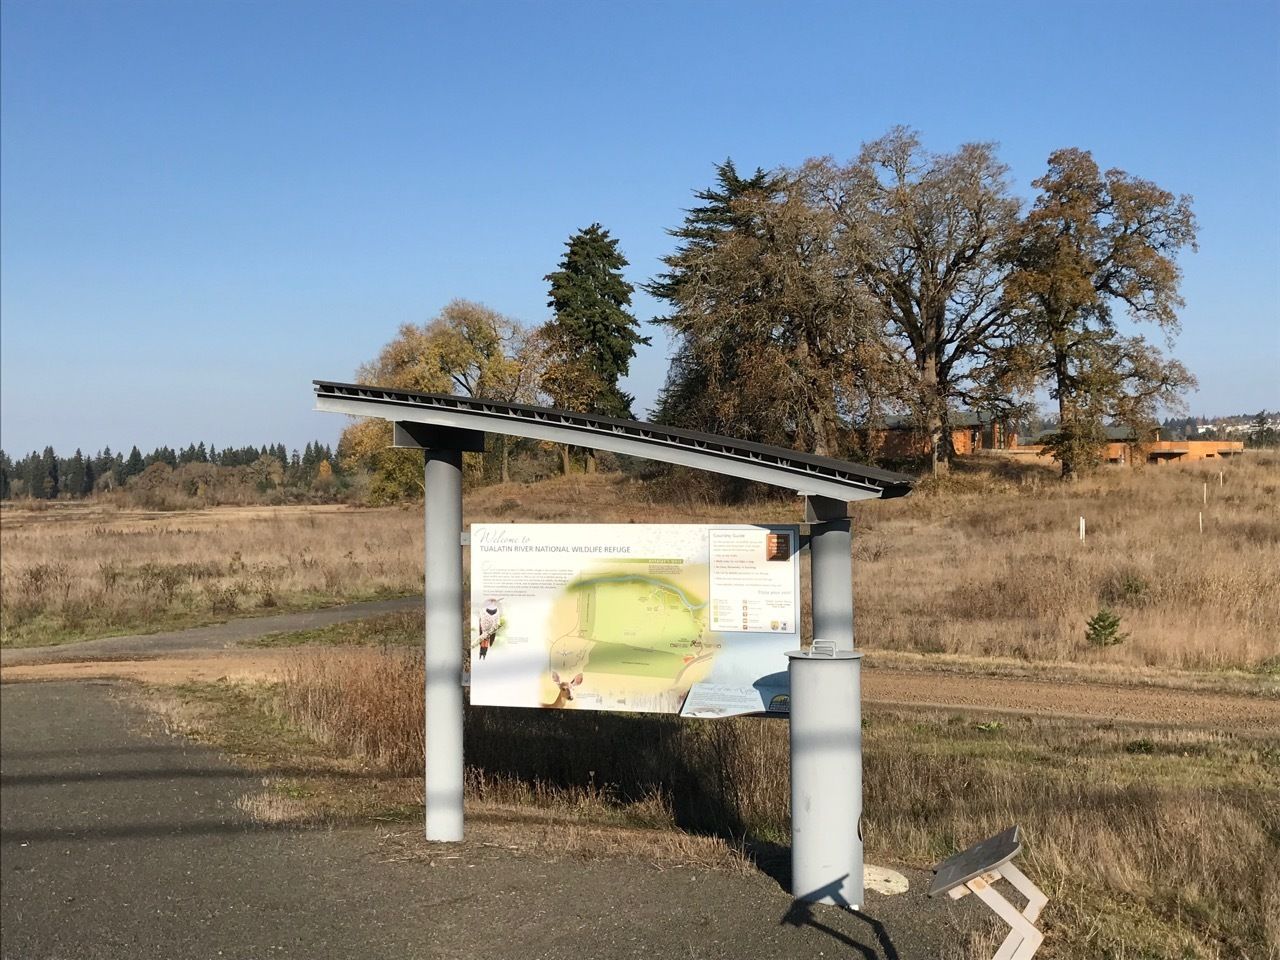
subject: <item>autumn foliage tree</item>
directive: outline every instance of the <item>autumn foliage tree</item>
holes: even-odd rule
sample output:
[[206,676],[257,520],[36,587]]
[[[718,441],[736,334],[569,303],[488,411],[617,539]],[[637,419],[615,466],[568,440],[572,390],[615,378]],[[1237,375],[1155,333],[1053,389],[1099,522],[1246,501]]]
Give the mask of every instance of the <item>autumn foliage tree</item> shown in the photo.
[[1196,225],[1189,200],[1116,168],[1102,172],[1088,151],[1066,148],[1050,155],[1047,174],[1032,183],[1040,193],[1010,245],[1009,258],[1013,270],[1005,285],[1005,298],[1019,325],[1007,348],[1007,367],[1030,382],[1044,381],[1058,406],[1058,428],[1049,443],[1067,479],[1097,463],[1105,438],[1101,427],[1109,420],[1128,424],[1141,434],[1154,425],[1157,407],[1178,408],[1182,392],[1196,384],[1188,369],[1142,337],[1122,334],[1115,317],[1121,311],[1132,321],[1153,323],[1170,341],[1178,329],[1180,270],[1175,257],[1183,248],[1195,248]]
[[852,162],[840,165],[827,158],[809,161],[797,174],[814,206],[830,211],[837,223],[837,256],[873,306],[882,328],[885,347],[911,371],[901,398],[926,436],[933,472],[945,471],[952,455],[949,421],[952,411],[963,407],[1005,413],[1014,399],[990,380],[989,348],[1005,333],[1011,320],[1001,293],[1008,267],[999,257],[1017,223],[1020,203],[1011,195],[1006,166],[997,159],[992,143],[969,143],[950,153],[928,153],[915,132],[901,127],[864,146]]
[[[451,393],[506,401],[531,400],[537,388],[539,353],[526,332],[516,322],[480,304],[456,299],[425,325],[405,324],[373,361],[359,368],[358,382],[424,392]],[[391,423],[380,419],[367,419],[355,422],[343,431],[338,454],[345,468],[366,468],[371,474],[370,498],[376,502],[387,502],[423,494],[422,458],[413,451],[391,448]],[[505,476],[506,448],[498,450]],[[478,469],[473,458],[468,458],[469,469]]]

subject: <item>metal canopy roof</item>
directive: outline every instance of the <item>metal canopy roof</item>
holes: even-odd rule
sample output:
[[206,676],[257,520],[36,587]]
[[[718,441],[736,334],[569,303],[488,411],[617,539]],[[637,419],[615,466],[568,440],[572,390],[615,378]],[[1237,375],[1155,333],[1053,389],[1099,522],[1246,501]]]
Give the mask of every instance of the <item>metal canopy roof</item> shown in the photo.
[[914,482],[912,477],[858,464],[745,441],[642,422],[615,419],[548,408],[449,395],[429,394],[390,388],[316,380],[316,410],[420,423],[450,428],[504,434],[607,451],[728,475],[793,490],[800,494],[843,501],[897,497],[909,493]]

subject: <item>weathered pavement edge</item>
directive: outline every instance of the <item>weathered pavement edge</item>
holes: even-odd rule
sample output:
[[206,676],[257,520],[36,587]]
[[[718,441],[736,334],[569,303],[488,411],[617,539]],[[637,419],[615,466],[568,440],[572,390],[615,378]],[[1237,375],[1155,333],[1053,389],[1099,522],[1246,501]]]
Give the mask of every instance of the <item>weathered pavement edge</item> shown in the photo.
[[880,960],[932,960],[975,921],[965,904],[925,900],[922,875],[913,873],[913,892],[892,899],[869,895],[868,918],[828,907],[797,907],[770,878],[616,860],[547,860],[472,839],[457,845],[426,845],[412,829],[401,843],[389,846],[372,828],[321,830],[270,829],[253,825],[237,804],[241,796],[261,790],[260,776],[242,772],[215,751],[169,735],[117,695],[114,683],[51,682],[6,686],[1,699],[3,741],[0,745],[0,836],[4,881],[0,901],[4,958],[179,960],[183,958],[455,958],[473,960],[711,958],[852,956]]

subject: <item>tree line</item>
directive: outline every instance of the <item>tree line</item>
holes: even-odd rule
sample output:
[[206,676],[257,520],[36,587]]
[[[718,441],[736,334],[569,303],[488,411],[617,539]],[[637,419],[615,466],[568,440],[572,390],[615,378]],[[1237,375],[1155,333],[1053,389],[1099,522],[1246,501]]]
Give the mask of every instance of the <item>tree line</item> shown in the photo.
[[[844,162],[828,157],[747,175],[726,159],[671,234],[675,248],[643,288],[665,306],[655,323],[669,330],[675,347],[652,419],[667,424],[829,455],[875,459],[875,428],[888,414],[907,415],[924,441],[931,471],[944,472],[953,458],[951,420],[962,409],[1017,423],[1035,417],[1038,394],[1050,396],[1055,430],[1046,440],[1067,478],[1099,464],[1109,425],[1122,424],[1151,436],[1160,408],[1176,412],[1195,378],[1166,352],[1179,329],[1180,252],[1195,248],[1196,226],[1189,199],[1119,169],[1102,169],[1087,150],[1068,148],[1053,152],[1029,202],[1015,195],[993,143],[969,143],[952,152],[930,153],[913,130],[897,127]],[[407,325],[358,376],[361,382],[554,406],[607,416],[634,417],[632,398],[619,388],[642,338],[617,240],[598,222],[571,236],[557,269],[547,274],[549,321],[531,329],[478,303],[456,300],[424,326]],[[379,494],[389,497],[422,490],[418,461],[388,447],[388,424],[370,421],[349,427],[339,445],[340,460],[373,469]],[[503,439],[478,469],[505,480],[509,473],[510,445]],[[559,451],[565,473],[575,457],[594,470],[592,452]],[[1144,325],[1161,343],[1140,334]]]
[[71,457],[59,457],[50,445],[16,460],[0,449],[0,499],[23,497],[38,499],[75,499],[126,488],[151,470],[150,486],[188,465],[202,465],[209,469],[184,471],[194,489],[223,473],[229,474],[239,468],[252,468],[268,487],[312,488],[340,485],[339,466],[331,446],[320,441],[308,442],[303,449],[289,452],[283,443],[261,446],[225,447],[220,450],[202,441],[177,450],[163,445],[144,455],[135,444],[127,455],[105,448],[87,456],[78,448]]
[[[674,247],[644,289],[664,306],[654,323],[668,330],[674,347],[652,418],[666,424],[832,456],[876,460],[878,427],[905,414],[923,440],[929,470],[944,472],[953,458],[951,421],[962,410],[1014,423],[1037,418],[1037,396],[1051,397],[1049,446],[1068,478],[1100,462],[1108,425],[1121,424],[1149,436],[1161,408],[1177,413],[1195,377],[1166,351],[1179,329],[1180,252],[1195,248],[1196,226],[1189,199],[1119,169],[1102,169],[1087,150],[1068,148],[1053,152],[1029,199],[1016,196],[993,143],[968,143],[950,152],[930,152],[912,129],[894,128],[843,162],[827,156],[747,175],[726,159],[670,234]],[[425,324],[407,324],[356,376],[361,383],[551,406],[614,417],[635,418],[634,399],[619,386],[644,338],[632,308],[633,286],[622,273],[629,264],[610,231],[596,222],[570,236],[556,268],[546,275],[550,319],[530,327],[474,301],[454,300]],[[183,449],[58,458],[50,448],[12,463],[0,453],[4,496],[58,497],[135,485],[155,466],[150,487],[181,469],[187,489],[200,488],[192,464],[256,470],[244,478],[273,487],[359,478],[374,502],[421,494],[421,458],[390,447],[390,424],[367,419],[346,428],[335,452],[316,443],[288,456],[283,445],[218,451],[200,444]],[[472,479],[501,480],[596,467],[596,453],[495,436],[484,456],[466,458]]]

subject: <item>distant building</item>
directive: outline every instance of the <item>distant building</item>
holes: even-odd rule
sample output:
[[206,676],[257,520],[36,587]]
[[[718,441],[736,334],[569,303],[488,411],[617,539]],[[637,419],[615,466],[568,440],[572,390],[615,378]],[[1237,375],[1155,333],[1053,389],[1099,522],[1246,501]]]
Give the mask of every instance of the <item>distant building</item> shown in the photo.
[[[1104,461],[1111,463],[1131,465],[1143,462],[1161,465],[1171,462],[1187,462],[1227,458],[1243,454],[1244,441],[1218,440],[1160,440],[1160,430],[1156,429],[1154,439],[1144,442],[1139,439],[1130,427],[1109,426],[1104,428],[1107,439]],[[1015,455],[1052,459],[1051,454],[1045,449],[1044,439],[1056,431],[1050,428],[1029,439],[1015,438],[1015,444],[1007,451]]]
[[[1016,444],[1016,435],[1007,422],[983,413],[960,411],[950,414],[949,425],[952,446],[956,454],[963,456],[977,452],[1006,449]],[[927,431],[916,420],[902,416],[885,417],[882,426],[857,431],[864,443],[875,448],[880,456],[890,459],[903,459],[928,455],[930,451],[930,438]]]

